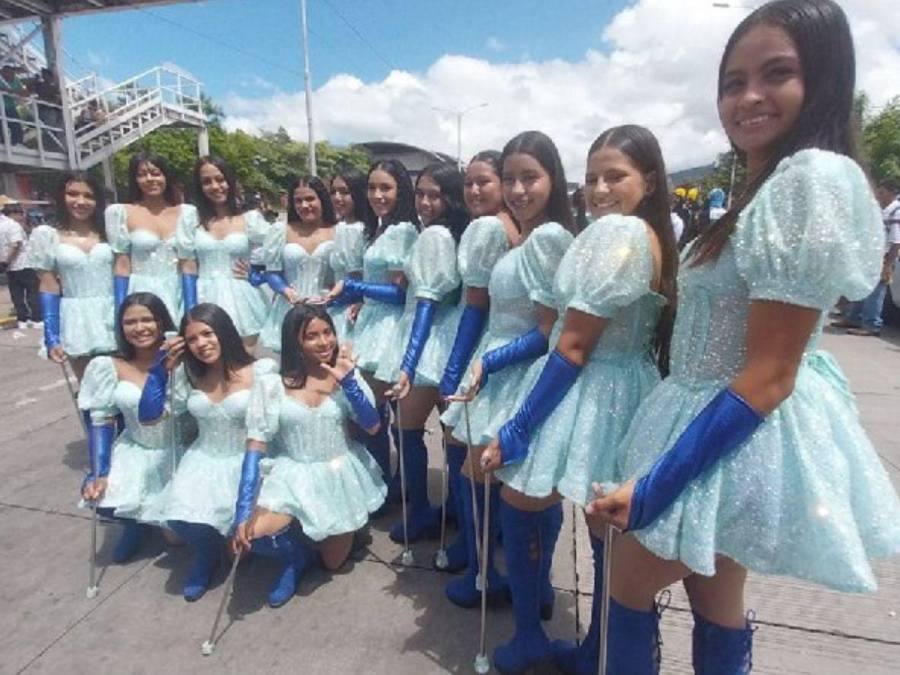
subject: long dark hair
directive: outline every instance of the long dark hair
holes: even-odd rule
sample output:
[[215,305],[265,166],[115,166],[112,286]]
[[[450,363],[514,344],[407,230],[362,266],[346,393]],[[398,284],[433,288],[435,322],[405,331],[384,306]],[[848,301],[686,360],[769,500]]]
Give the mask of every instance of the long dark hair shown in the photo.
[[294,203],[294,191],[300,187],[307,187],[315,192],[321,204],[322,214],[322,222],[326,225],[333,225],[337,222],[334,209],[328,189],[322,180],[316,176],[301,176],[292,180],[288,189],[287,222],[297,222],[301,220]]
[[160,345],[163,340],[164,332],[175,331],[175,325],[164,303],[157,295],[146,292],[137,292],[129,295],[125,298],[118,312],[116,319],[116,336],[117,352],[125,361],[132,361],[136,355],[136,348],[128,342],[124,334],[123,319],[125,311],[135,305],[147,308],[153,316],[157,325]]
[[84,171],[66,172],[57,184],[54,196],[57,224],[61,226],[70,221],[70,216],[65,205],[65,195],[68,185],[73,182],[82,182],[88,185],[92,191],[96,206],[90,222],[91,230],[96,233],[101,241],[107,240],[104,222],[104,214],[106,206],[106,198],[105,189],[96,178]]
[[319,319],[327,323],[336,336],[335,349],[330,362],[334,366],[338,351],[337,335],[332,318],[322,306],[305,304],[295,306],[288,311],[282,323],[281,346],[281,363],[280,372],[284,386],[291,389],[300,389],[304,387],[308,376],[308,371],[300,343],[299,336],[303,335],[310,322],[315,319]]
[[668,196],[667,173],[659,144],[652,132],[641,126],[629,124],[606,129],[594,142],[588,152],[588,157],[603,147],[613,148],[623,153],[644,176],[651,188],[638,205],[633,215],[640,217],[653,229],[660,244],[662,259],[660,281],[660,292],[667,300],[656,327],[655,344],[659,368],[664,376],[668,374],[669,364],[669,350],[677,301],[677,289],[678,251],[672,227]]
[[347,186],[350,195],[353,202],[353,210],[352,219],[346,222],[366,222],[368,218],[368,210],[370,209],[367,197],[367,178],[362,172],[353,167],[344,167],[339,169],[331,179],[329,187],[333,189],[333,183],[336,178],[342,179]]
[[216,216],[216,210],[214,205],[206,196],[203,191],[201,176],[201,168],[208,164],[218,169],[223,175],[228,186],[225,205],[229,215],[233,216],[238,214],[240,210],[237,204],[237,181],[233,169],[222,158],[217,156],[208,155],[200,158],[195,164],[193,174],[193,187],[195,202],[198,211],[200,222],[204,224]]
[[804,99],[798,118],[759,173],[750,180],[729,211],[699,235],[691,251],[692,264],[699,264],[716,259],[726,245],[740,215],[783,158],[803,149],[818,148],[835,152],[856,159],[855,118],[853,99],[855,83],[855,54],[851,32],[844,11],[833,0],[775,0],[756,9],[741,22],[728,40],[719,66],[718,99],[723,97],[723,82],[728,59],[737,42],[753,28],[760,25],[771,26],[783,30],[795,45],[803,71]]
[[558,223],[574,234],[577,234],[568,196],[566,177],[559,153],[553,141],[543,132],[534,130],[523,132],[511,139],[504,147],[501,157],[501,168],[512,154],[528,154],[535,159],[548,174],[551,180],[551,190],[546,211],[548,222],[553,221]]
[[[185,338],[186,328],[190,322],[201,322],[211,327],[219,342],[224,376],[226,381],[230,380],[233,373],[238,369],[254,362],[255,358],[247,352],[243,342],[229,315],[218,305],[211,303],[200,303],[183,316],[180,328],[180,335]],[[184,352],[184,358],[185,368],[189,379],[193,385],[207,373],[209,367],[194,356],[190,349],[186,348]]]
[[469,221],[469,216],[463,198],[463,175],[455,163],[440,162],[431,164],[424,168],[416,180],[416,189],[418,189],[419,181],[426,176],[430,177],[440,188],[443,207],[441,214],[431,225],[444,225],[449,229],[457,244]]
[[[382,227],[402,222],[410,222],[418,228],[419,222],[415,207],[412,181],[406,168],[398,159],[387,159],[376,162],[371,166],[367,175],[367,192],[368,190],[368,181],[374,171],[381,170],[389,174],[395,181],[397,185],[397,199],[393,210],[383,219]],[[370,205],[365,223],[365,233],[368,243],[374,241],[378,234],[378,219]]]
[[161,155],[148,151],[142,151],[132,156],[129,162],[128,171],[129,203],[139,203],[143,198],[143,194],[137,182],[137,175],[139,167],[142,163],[152,164],[162,172],[166,181],[166,185],[163,196],[168,205],[175,205],[179,202],[176,192],[176,186],[177,178],[168,161]]

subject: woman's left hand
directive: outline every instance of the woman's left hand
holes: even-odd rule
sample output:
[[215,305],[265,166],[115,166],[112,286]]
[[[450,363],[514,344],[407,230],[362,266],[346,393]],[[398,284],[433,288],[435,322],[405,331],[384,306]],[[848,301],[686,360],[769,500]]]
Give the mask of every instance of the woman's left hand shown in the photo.
[[251,269],[249,263],[242,259],[237,259],[234,264],[232,270],[235,278],[243,280],[248,280]]
[[502,458],[500,445],[498,440],[494,439],[483,451],[481,456],[480,463],[482,471],[486,474],[490,474],[502,466]]
[[595,536],[603,537],[606,523],[610,523],[620,530],[625,532],[628,523],[635,485],[635,480],[629,480],[621,485],[608,495],[599,484],[593,484],[596,499],[588,503],[585,509],[586,519],[589,528]]
[[340,346],[336,360],[333,366],[327,363],[321,363],[322,367],[333,377],[340,382],[348,375],[354,371],[358,359],[352,353],[351,343],[347,342]]
[[409,381],[409,377],[405,371],[401,371],[398,380],[389,392],[389,396],[394,399],[400,400],[407,397],[411,390],[411,384]]

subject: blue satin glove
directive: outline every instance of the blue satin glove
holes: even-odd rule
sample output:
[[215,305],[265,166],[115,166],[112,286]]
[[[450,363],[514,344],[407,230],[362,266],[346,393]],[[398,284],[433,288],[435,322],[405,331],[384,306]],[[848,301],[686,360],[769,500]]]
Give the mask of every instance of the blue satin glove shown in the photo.
[[257,288],[267,282],[266,276],[265,267],[261,265],[251,265],[248,275],[248,281],[252,286]]
[[508,343],[486,353],[481,357],[482,369],[482,378],[480,383],[482,387],[487,383],[490,374],[501,370],[511,365],[528,360],[534,359],[543,355],[548,351],[549,345],[548,339],[541,331],[536,327]]
[[150,423],[162,417],[165,409],[166,393],[169,375],[168,371],[164,366],[167,354],[166,350],[160,350],[154,363],[149,370],[141,395],[138,408],[138,418],[140,423],[145,424]]
[[406,289],[396,284],[390,283],[371,283],[349,278],[344,281],[344,293],[348,293],[350,297],[365,297],[385,304],[400,305],[404,305],[406,301]]
[[114,302],[115,310],[115,315],[118,321],[119,312],[124,301],[128,294],[128,292],[130,277],[128,276],[115,275],[113,281]]
[[627,530],[641,529],[651,524],[667,509],[692,481],[710,468],[719,460],[734,451],[748,439],[764,421],[763,417],[727,387],[721,391],[693,420],[670,449],[659,458],[649,472],[637,481],[632,497]]
[[410,384],[414,381],[417,366],[423,352],[429,336],[437,309],[437,303],[433,300],[420,298],[417,303],[415,315],[405,354],[402,361],[401,370],[407,374]]
[[513,418],[501,427],[498,436],[502,466],[524,460],[528,453],[531,437],[536,428],[546,420],[564,398],[583,368],[573,363],[555,349],[550,355],[537,381]]
[[350,404],[356,423],[365,430],[369,430],[377,426],[381,423],[381,417],[376,409],[366,396],[356,380],[353,372],[351,370],[340,382],[345,397]]
[[198,303],[197,288],[197,274],[182,273],[181,277],[182,285],[182,291],[184,307],[184,313],[186,314]]
[[92,421],[89,431],[89,460],[90,470],[83,481],[81,489],[98,478],[106,477],[109,473],[110,469],[112,449],[116,436],[116,429],[114,424],[98,424]]
[[245,452],[242,466],[234,517],[232,525],[232,533],[241,524],[248,521],[252,515],[255,503],[257,489],[260,479],[260,462],[264,453],[248,448]]
[[363,301],[363,295],[357,288],[351,291],[348,287],[349,282],[358,281],[352,277],[344,278],[341,293],[327,302],[327,307],[342,307],[358,303]]
[[280,272],[274,271],[265,271],[265,281],[274,292],[283,296],[286,290],[289,286]]
[[58,294],[41,291],[39,296],[44,326],[44,344],[48,354],[52,348],[61,343],[60,334],[60,297]]
[[439,392],[442,397],[452,396],[458,389],[460,383],[478,343],[488,316],[488,311],[467,303],[461,316],[453,346],[439,386]]

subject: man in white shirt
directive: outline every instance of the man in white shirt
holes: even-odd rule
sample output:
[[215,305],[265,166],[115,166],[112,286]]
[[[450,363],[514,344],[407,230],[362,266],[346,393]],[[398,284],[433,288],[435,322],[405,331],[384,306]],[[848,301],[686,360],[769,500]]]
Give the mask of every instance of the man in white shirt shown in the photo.
[[26,216],[23,208],[18,202],[7,202],[0,217],[0,263],[5,264],[11,300],[14,306],[19,329],[41,326],[40,308],[38,301],[38,287],[36,271],[27,267],[27,235],[24,225]]
[[882,311],[887,289],[892,279],[894,265],[900,253],[900,192],[900,180],[884,180],[876,187],[875,194],[882,209],[885,231],[885,251],[880,279],[872,293],[862,301],[849,303],[843,311],[843,319],[832,324],[836,327],[846,327],[848,334],[863,336],[875,336],[879,335],[883,325]]

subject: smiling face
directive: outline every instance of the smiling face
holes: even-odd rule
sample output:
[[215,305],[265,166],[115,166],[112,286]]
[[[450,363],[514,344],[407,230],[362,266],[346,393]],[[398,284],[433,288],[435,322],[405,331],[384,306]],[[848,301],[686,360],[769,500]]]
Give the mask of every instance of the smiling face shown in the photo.
[[137,166],[136,177],[136,181],[139,188],[145,197],[160,197],[164,195],[166,187],[166,178],[162,170],[149,162],[142,162]]
[[645,176],[624,152],[609,146],[603,146],[595,151],[589,156],[585,180],[585,195],[586,205],[592,217],[597,218],[610,214],[633,215],[645,197],[652,192],[653,176]]
[[221,348],[218,337],[212,328],[208,324],[198,321],[190,321],[185,328],[185,341],[189,350],[197,360],[208,366],[216,363],[221,357]]
[[204,196],[214,205],[222,205],[226,203],[229,191],[229,187],[227,179],[220,169],[213,164],[209,163],[205,163],[200,168],[199,175],[201,188]]
[[354,202],[349,187],[344,179],[340,177],[336,177],[332,180],[330,191],[332,201],[337,217],[341,220],[346,222],[354,215]]
[[337,339],[333,329],[325,320],[314,318],[309,321],[299,337],[298,342],[304,359],[313,364],[332,363],[337,346]]
[[391,174],[381,169],[376,169],[369,174],[367,189],[368,199],[371,207],[378,218],[386,218],[394,209],[397,203],[398,195],[398,187],[397,182]]
[[503,196],[500,178],[495,171],[492,165],[483,161],[476,161],[469,164],[466,170],[463,193],[466,206],[470,215],[474,218],[482,216],[498,214],[503,208]]
[[74,222],[86,222],[91,220],[96,209],[96,198],[93,191],[88,183],[81,181],[71,181],[66,184],[64,194],[65,209],[70,219]]
[[127,342],[137,349],[153,349],[159,346],[162,340],[162,335],[158,324],[150,309],[142,305],[132,304],[126,308],[122,316],[122,325],[123,333]]
[[316,226],[321,224],[322,217],[322,205],[316,193],[312,188],[305,186],[298,186],[294,191],[292,196],[294,207],[301,220],[304,224]]
[[418,180],[415,191],[415,202],[416,210],[423,225],[427,226],[439,219],[443,213],[444,209],[444,205],[441,188],[435,180],[429,175],[423,175]]
[[534,157],[525,153],[513,153],[504,160],[502,174],[503,199],[515,218],[523,228],[532,228],[546,221],[546,213],[552,188],[552,181],[550,175]]
[[720,119],[727,134],[736,147],[747,154],[748,166],[752,174],[761,167],[792,128],[799,116],[804,102],[804,77],[796,45],[784,30],[763,23],[752,28],[736,42],[726,61],[721,83],[718,107]]

